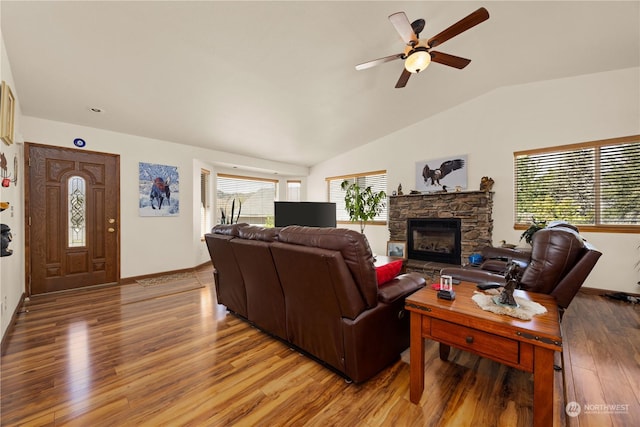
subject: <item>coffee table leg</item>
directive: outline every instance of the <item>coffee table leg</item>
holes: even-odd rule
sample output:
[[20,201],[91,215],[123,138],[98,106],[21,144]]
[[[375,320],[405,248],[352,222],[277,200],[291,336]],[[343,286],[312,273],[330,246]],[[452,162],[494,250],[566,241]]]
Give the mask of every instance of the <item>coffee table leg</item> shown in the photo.
[[442,361],[447,361],[450,353],[450,346],[442,343],[439,343],[439,356]]
[[422,396],[424,386],[424,340],[421,327],[422,319],[422,315],[411,311],[410,324],[410,402],[417,404]]
[[534,395],[533,410],[534,426],[549,426],[553,425],[553,403],[554,381],[554,373],[553,369],[554,359],[554,351],[545,348],[534,346]]

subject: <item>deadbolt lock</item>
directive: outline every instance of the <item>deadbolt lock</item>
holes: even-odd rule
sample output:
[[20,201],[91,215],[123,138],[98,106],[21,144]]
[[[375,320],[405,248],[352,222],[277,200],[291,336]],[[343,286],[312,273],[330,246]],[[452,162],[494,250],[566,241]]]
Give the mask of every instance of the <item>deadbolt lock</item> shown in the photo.
[[115,223],[115,219],[113,218],[111,218],[107,221],[111,224]]

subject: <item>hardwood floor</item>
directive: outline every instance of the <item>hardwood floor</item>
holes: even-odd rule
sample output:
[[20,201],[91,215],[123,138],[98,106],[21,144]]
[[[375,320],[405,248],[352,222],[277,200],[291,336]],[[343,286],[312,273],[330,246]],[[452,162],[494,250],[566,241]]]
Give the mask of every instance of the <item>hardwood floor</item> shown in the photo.
[[[221,426],[286,425],[327,426],[529,426],[532,422],[532,375],[453,349],[449,363],[440,361],[436,343],[426,342],[425,391],[419,405],[409,403],[409,365],[400,360],[363,385],[349,384],[329,370],[226,312],[223,306],[216,305],[210,267],[195,273],[204,287],[127,303],[131,292],[140,292],[136,284],[76,291],[36,297],[24,305],[28,312],[20,314],[1,361],[1,425],[49,426],[58,425],[98,426],[161,425]],[[563,319],[565,370],[556,374],[555,426],[640,426],[640,323],[638,306],[580,293]],[[582,411],[576,418],[565,416],[562,373],[566,377],[567,401],[579,402]],[[615,414],[610,413],[612,408],[601,405],[619,405]]]

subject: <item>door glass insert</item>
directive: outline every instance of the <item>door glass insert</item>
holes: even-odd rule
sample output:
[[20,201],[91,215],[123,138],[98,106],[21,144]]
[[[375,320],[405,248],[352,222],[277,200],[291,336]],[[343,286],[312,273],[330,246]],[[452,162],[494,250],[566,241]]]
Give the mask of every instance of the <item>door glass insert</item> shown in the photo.
[[84,178],[77,176],[71,176],[68,181],[68,214],[69,222],[68,226],[69,232],[69,247],[79,247],[86,246],[86,188]]

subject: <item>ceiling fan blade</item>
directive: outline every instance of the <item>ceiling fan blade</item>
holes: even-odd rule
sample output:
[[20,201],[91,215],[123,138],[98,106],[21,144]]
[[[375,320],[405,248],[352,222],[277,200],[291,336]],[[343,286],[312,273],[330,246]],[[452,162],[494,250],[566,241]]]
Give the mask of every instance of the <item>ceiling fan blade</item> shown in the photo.
[[411,75],[411,73],[405,69],[403,68],[402,74],[401,75],[395,86],[395,88],[404,88],[406,85]]
[[440,52],[434,51],[430,51],[431,59],[432,62],[437,62],[441,64],[453,67],[458,69],[462,69],[466,67],[471,61],[471,60],[464,58]]
[[418,19],[411,23],[411,26],[417,38],[419,38],[420,33],[424,30],[426,23],[424,19]]
[[398,12],[389,16],[389,19],[402,39],[406,44],[414,44],[418,42],[418,38],[415,33],[410,22],[409,21],[404,12]]
[[401,53],[399,54],[392,55],[385,57],[366,62],[355,66],[356,70],[364,70],[378,65],[398,59],[400,59],[405,55]]
[[428,40],[428,45],[432,48],[441,44],[455,36],[483,22],[489,18],[489,12],[484,8],[480,8],[463,19],[462,19]]

